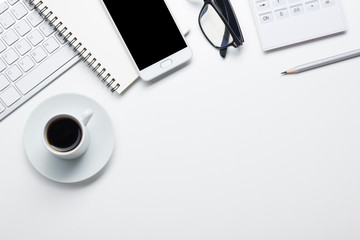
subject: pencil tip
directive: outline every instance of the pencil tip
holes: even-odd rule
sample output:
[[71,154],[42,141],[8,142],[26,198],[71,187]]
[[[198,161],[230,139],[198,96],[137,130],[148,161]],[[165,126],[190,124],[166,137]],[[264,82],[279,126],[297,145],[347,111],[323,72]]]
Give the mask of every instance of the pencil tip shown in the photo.
[[285,71],[280,74],[282,75],[286,75],[287,73],[287,71]]

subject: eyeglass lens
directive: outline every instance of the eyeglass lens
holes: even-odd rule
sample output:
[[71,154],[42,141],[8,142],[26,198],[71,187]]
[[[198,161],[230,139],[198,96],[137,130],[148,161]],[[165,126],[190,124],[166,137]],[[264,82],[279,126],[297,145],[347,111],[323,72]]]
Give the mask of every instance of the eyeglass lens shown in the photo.
[[208,4],[205,4],[200,15],[199,23],[204,33],[207,37],[210,42],[216,47],[225,47],[232,43],[233,42],[233,38],[232,37],[229,33],[227,29],[227,27],[219,15],[212,5]]

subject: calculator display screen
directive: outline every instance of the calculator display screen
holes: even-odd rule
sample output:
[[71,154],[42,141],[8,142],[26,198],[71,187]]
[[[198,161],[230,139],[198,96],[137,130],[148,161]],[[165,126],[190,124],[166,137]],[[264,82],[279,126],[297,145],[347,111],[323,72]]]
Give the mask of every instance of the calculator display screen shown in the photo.
[[159,61],[187,47],[182,35],[163,0],[150,0],[142,1],[128,0],[124,1],[104,0],[103,1],[106,7],[121,35],[136,64],[140,71]]

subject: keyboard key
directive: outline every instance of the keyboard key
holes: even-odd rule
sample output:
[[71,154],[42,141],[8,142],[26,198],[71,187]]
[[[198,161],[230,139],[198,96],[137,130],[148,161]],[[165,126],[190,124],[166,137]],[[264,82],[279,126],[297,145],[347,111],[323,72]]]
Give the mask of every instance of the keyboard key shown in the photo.
[[7,76],[8,76],[11,81],[13,81],[17,80],[21,75],[22,77],[22,73],[21,70],[16,66],[18,65],[13,65],[13,66],[9,68],[9,69],[5,71]]
[[6,52],[3,54],[3,58],[6,62],[9,65],[15,62],[19,57],[17,53],[16,54],[15,50],[11,48],[12,49],[10,49]]
[[[17,87],[20,91],[24,95],[28,93],[34,88],[41,83],[57,70],[66,62],[70,61],[75,55],[74,51],[70,50],[67,46],[64,46],[48,58],[44,60],[41,65],[39,65],[31,71],[25,76],[16,83]],[[44,66],[46,66],[46,71],[44,70]]]
[[16,26],[15,24],[15,29],[21,37],[22,36],[23,36],[31,30],[31,28],[29,24],[24,20],[26,19],[21,20]]
[[0,53],[4,51],[6,49],[6,45],[0,40]]
[[5,76],[4,75],[0,75],[0,92],[6,88],[9,84],[9,82]]
[[23,2],[28,9],[29,11],[30,9],[30,11],[34,9],[34,5],[30,4],[28,0],[23,0]]
[[38,47],[33,51],[31,52],[31,56],[33,57],[36,62],[41,62],[47,55],[45,51],[42,47]]
[[20,0],[8,0],[9,4],[13,5]]
[[64,35],[63,35],[60,33],[56,33],[55,36],[60,43],[62,44],[66,43],[66,40],[64,39]]
[[11,86],[12,87],[10,87],[2,93],[1,92],[0,97],[6,105],[6,106],[10,107],[12,105],[18,100],[21,98],[21,95],[17,92],[15,88]]
[[8,4],[6,2],[2,2],[0,5],[0,14],[1,14],[9,8]]
[[24,39],[21,40],[14,45],[15,49],[19,52],[20,55],[24,55],[25,54],[32,49],[31,48],[31,47],[29,43]]
[[27,18],[30,23],[33,27],[35,27],[40,24],[43,20],[43,19],[39,14],[38,12],[34,11],[28,15]]
[[0,16],[0,24],[5,28],[3,29],[7,29],[15,23],[15,19],[13,18],[9,12],[6,12],[1,15]]
[[43,24],[42,24],[39,28],[43,34],[47,37],[51,35],[55,30],[53,25],[51,25],[46,22]]
[[0,72],[4,71],[5,70],[7,66],[6,65],[0,57]]
[[43,45],[48,52],[49,53],[51,53],[56,50],[60,46],[58,42],[53,38],[55,37],[52,37],[50,38],[43,43]]
[[0,103],[0,113],[2,113],[5,109],[5,108],[1,102]]
[[2,35],[3,40],[7,43],[6,44],[10,46],[11,45],[16,42],[19,38],[15,31],[13,29],[9,29],[8,31],[3,34]]
[[27,72],[28,71],[36,65],[34,63],[29,56],[26,56],[18,62],[19,66],[21,67],[24,72]]
[[15,17],[15,18],[19,20],[20,19],[24,17],[27,13],[28,12],[25,7],[24,7],[22,3],[18,3],[20,4],[17,4],[10,10]]
[[30,33],[29,33],[27,37],[29,41],[30,41],[33,46],[35,46],[39,44],[44,38],[38,30],[35,30]]
[[[29,4],[28,0],[0,0],[0,121],[12,112],[19,106],[52,81],[73,63],[80,59],[70,46],[65,46],[66,42],[62,39],[58,40],[53,27],[44,21],[43,17],[36,12],[33,5]],[[24,98],[22,93],[27,94]]]

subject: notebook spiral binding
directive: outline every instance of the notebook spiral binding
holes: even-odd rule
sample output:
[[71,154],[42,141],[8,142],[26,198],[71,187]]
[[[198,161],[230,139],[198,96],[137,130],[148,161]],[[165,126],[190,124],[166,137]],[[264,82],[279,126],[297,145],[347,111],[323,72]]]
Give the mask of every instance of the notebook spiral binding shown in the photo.
[[47,6],[44,6],[43,2],[41,1],[34,3],[35,0],[26,0],[45,20],[49,22],[50,25],[54,27],[54,30],[58,32],[68,44],[73,47],[73,50],[77,52],[77,53],[82,59],[82,61],[86,63],[89,68],[91,68],[94,73],[97,73],[97,77],[101,78],[101,82],[106,83],[106,87],[110,88],[111,92],[115,92],[121,85],[117,82],[113,87],[112,85],[117,81],[111,77],[111,74],[107,72],[106,68],[102,68],[100,64],[95,57],[92,57],[92,53],[88,51],[86,47],[82,45],[82,44],[72,33],[66,26],[63,26],[63,23],[59,20],[57,16],[53,16],[53,11],[49,10]]

